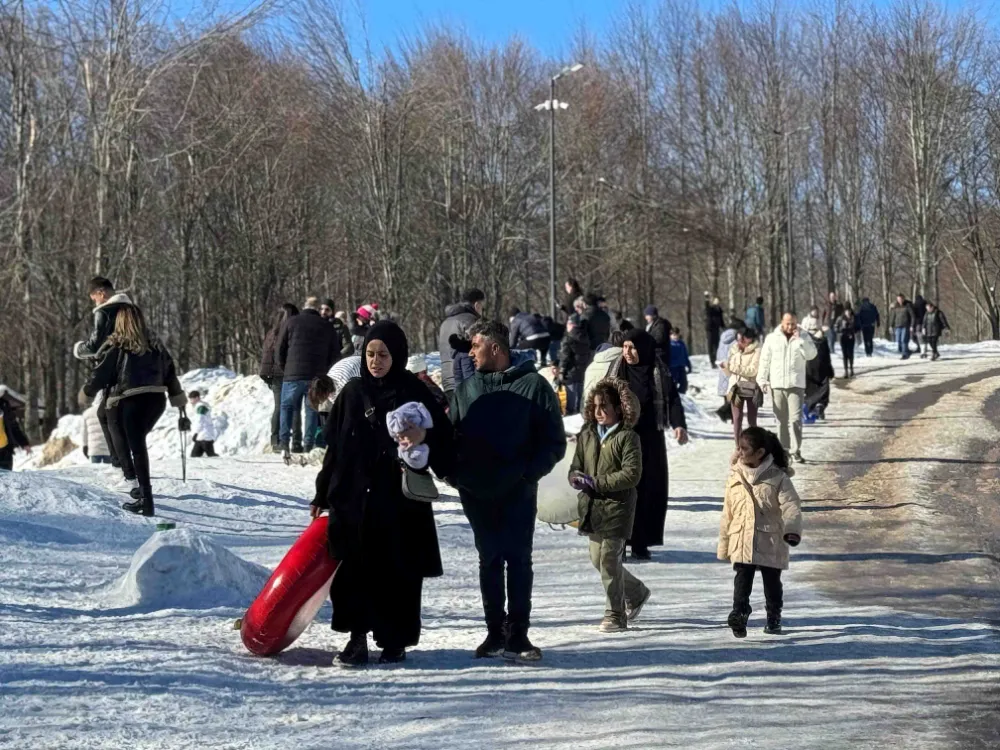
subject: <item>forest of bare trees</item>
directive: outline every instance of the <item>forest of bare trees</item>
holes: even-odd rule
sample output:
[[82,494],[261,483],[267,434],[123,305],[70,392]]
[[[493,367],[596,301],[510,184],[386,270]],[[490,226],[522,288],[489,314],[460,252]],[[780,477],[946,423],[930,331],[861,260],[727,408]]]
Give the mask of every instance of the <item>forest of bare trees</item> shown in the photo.
[[374,48],[336,0],[298,0],[277,10],[263,6],[237,18],[178,19],[151,0],[83,0],[71,3],[0,0],[0,252],[5,293],[0,296],[0,380],[44,403],[47,422],[73,410],[85,372],[68,354],[92,322],[85,282],[96,272],[110,277],[139,302],[183,369],[214,364],[254,373],[265,328],[278,304],[314,294],[332,297],[343,310],[374,299],[404,324],[416,346],[430,347],[444,307],[470,285],[483,288],[494,313],[513,304],[540,311],[548,307],[548,115],[533,108],[548,97],[549,78],[569,61],[585,68],[560,81],[556,161],[559,276],[573,275],[631,316],[654,301],[679,325],[699,330],[702,292],[709,289],[739,313],[760,292],[770,312],[803,307],[834,289],[852,301],[868,295],[884,310],[898,289],[941,301],[959,338],[1000,338],[1000,37],[976,16],[930,4],[901,2],[881,9],[833,0],[802,10],[768,4],[707,14],[687,0],[621,6],[613,26],[599,38],[580,31],[567,42],[565,59],[548,59],[519,38],[490,47],[448,28],[429,27],[389,49]]

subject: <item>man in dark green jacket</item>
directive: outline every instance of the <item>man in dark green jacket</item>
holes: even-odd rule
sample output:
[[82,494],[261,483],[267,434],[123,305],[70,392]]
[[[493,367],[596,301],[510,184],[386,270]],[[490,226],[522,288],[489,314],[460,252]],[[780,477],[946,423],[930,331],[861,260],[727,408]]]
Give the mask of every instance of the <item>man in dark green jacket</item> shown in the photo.
[[[537,662],[542,653],[528,639],[533,578],[532,549],[539,480],[548,474],[566,453],[566,438],[559,405],[551,385],[535,371],[532,361],[512,368],[507,328],[500,323],[479,321],[470,330],[476,374],[456,388],[450,415],[457,428],[458,457],[453,482],[458,488],[463,507],[473,532],[480,562],[480,583],[488,631],[487,639],[476,649],[476,658],[502,655],[506,658]],[[509,614],[505,610],[505,598],[509,604]],[[506,564],[506,597],[504,573]]]

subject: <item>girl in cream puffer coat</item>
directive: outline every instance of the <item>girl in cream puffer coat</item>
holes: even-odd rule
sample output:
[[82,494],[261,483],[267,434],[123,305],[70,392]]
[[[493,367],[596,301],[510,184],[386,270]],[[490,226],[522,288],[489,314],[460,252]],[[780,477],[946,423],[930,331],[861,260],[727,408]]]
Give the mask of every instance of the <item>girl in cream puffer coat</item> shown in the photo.
[[791,481],[787,457],[776,435],[759,427],[752,427],[743,432],[740,440],[739,461],[733,466],[727,481],[717,554],[720,560],[731,562],[736,572],[734,584],[734,605],[727,622],[736,637],[745,637],[747,621],[752,610],[749,601],[755,574],[759,568],[763,580],[767,615],[766,634],[781,633],[781,613],[783,602],[781,571],[789,567],[789,546],[797,546],[801,538],[802,526],[800,499]]

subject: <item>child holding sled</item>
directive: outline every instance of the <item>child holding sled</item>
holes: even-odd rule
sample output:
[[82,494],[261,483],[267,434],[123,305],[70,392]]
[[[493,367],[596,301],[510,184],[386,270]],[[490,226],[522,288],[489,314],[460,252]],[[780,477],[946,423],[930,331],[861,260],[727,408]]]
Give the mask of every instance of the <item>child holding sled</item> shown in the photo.
[[745,638],[747,622],[751,613],[750,598],[756,571],[760,569],[764,589],[767,617],[764,634],[780,634],[783,597],[781,574],[789,565],[789,546],[797,546],[801,540],[802,522],[800,500],[790,478],[793,473],[788,464],[788,457],[775,434],[759,427],[751,427],[741,433],[739,444],[739,460],[732,466],[726,487],[717,554],[718,558],[732,563],[735,571],[733,609],[728,618],[728,624],[736,638]]
[[642,474],[642,457],[640,439],[633,429],[639,418],[639,403],[625,381],[608,378],[599,382],[588,395],[584,410],[585,425],[578,437],[569,477],[570,485],[579,492],[580,534],[589,536],[591,562],[600,573],[607,597],[605,615],[600,625],[601,632],[622,632],[637,617],[650,596],[650,590],[624,567],[623,552],[626,540],[630,537],[637,503],[637,488]]

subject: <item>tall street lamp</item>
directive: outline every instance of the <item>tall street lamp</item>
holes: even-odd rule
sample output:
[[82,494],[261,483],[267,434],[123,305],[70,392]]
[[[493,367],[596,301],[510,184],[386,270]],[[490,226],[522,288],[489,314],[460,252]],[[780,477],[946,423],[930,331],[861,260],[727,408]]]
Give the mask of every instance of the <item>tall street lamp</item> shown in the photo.
[[808,125],[791,130],[773,130],[776,136],[783,137],[784,141],[786,164],[786,212],[787,253],[786,262],[786,271],[788,287],[788,310],[794,310],[795,306],[793,280],[794,270],[793,222],[792,197],[793,190],[792,185],[792,169],[790,153],[790,136],[811,131]]
[[577,72],[585,66],[581,62],[565,67],[550,79],[550,99],[534,107],[536,111],[550,111],[549,187],[549,206],[550,212],[549,223],[550,277],[550,300],[551,314],[555,319],[558,309],[558,301],[556,271],[557,262],[556,257],[556,242],[555,233],[556,229],[555,208],[555,114],[558,109],[568,109],[568,103],[557,101],[556,96],[556,82],[561,78],[569,74]]

